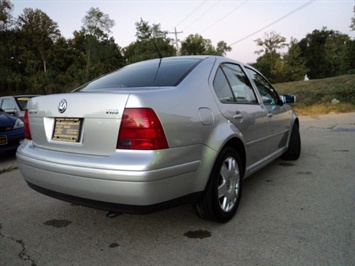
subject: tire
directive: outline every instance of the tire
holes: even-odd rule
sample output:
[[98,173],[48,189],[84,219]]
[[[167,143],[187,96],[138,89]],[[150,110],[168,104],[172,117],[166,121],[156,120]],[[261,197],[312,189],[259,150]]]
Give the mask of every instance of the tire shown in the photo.
[[301,149],[301,139],[300,135],[299,128],[298,124],[295,123],[292,129],[292,130],[287,151],[282,155],[282,159],[287,160],[296,160],[300,157]]
[[241,161],[237,152],[233,148],[227,147],[222,150],[219,156],[218,156],[213,168],[205,191],[201,199],[193,206],[199,216],[205,219],[223,223],[227,222],[235,215],[240,201],[242,189],[242,180],[243,172],[241,166]]

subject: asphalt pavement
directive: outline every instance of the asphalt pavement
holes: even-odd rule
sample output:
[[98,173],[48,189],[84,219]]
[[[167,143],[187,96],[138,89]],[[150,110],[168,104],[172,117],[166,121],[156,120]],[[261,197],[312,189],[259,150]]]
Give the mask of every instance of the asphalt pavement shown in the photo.
[[[301,117],[302,154],[298,161],[284,161],[280,159],[245,180],[243,195],[237,215],[227,224],[219,224],[203,220],[197,217],[189,205],[174,208],[147,215],[110,215],[106,212],[74,205],[47,197],[32,190],[27,186],[17,169],[0,173],[0,265],[12,266],[23,265],[204,265],[355,265],[355,207],[355,113],[313,117]],[[16,168],[15,158],[0,153],[0,169]]]

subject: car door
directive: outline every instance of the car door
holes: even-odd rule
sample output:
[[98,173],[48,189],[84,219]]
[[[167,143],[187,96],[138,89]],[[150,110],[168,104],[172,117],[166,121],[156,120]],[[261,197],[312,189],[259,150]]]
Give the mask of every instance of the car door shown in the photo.
[[214,89],[219,100],[218,106],[223,116],[229,120],[242,134],[247,150],[247,167],[254,168],[263,158],[267,156],[268,148],[267,138],[268,134],[268,119],[266,110],[259,104],[255,93],[248,78],[240,66],[240,65],[229,63],[225,63],[220,65],[215,75],[213,83]]
[[277,153],[280,153],[287,143],[287,139],[290,128],[290,123],[291,111],[285,107],[283,103],[279,97],[276,91],[272,86],[261,74],[254,70],[250,68],[246,68],[261,97],[261,100],[266,111],[269,119],[269,144],[268,155],[277,155]]

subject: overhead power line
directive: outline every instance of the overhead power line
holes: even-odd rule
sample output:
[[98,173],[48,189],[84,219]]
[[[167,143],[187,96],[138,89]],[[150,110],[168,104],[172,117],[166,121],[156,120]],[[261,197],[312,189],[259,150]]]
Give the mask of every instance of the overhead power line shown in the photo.
[[186,20],[194,13],[205,4],[207,0],[205,0],[201,3],[199,4],[201,5],[199,5],[190,13],[180,22],[174,27],[176,27],[180,25],[181,24]]
[[254,35],[277,23],[289,16],[304,8],[312,3],[317,0],[311,0],[302,5],[290,12],[283,16],[271,23],[254,32],[239,40],[228,45],[230,46],[234,45],[249,38]]
[[245,1],[239,5],[226,15],[214,23],[208,27],[201,31],[201,33],[204,32],[212,27],[224,19],[230,15],[245,4],[250,0],[247,0]]
[[191,23],[189,25],[185,27],[185,30],[191,26],[195,23],[205,15],[218,4],[222,1],[220,0],[213,4],[207,11],[206,11]]

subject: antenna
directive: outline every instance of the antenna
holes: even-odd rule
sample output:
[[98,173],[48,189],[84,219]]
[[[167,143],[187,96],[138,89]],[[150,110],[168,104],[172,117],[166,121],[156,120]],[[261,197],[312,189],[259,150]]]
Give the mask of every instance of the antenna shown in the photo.
[[158,54],[160,59],[164,58],[163,57],[160,52],[154,40],[152,40],[155,48]]

